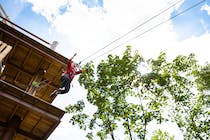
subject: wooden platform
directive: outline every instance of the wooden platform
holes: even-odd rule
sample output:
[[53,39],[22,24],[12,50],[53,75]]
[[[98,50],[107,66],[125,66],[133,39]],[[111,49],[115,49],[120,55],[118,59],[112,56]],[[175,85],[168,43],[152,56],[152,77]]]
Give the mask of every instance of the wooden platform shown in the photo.
[[[66,66],[67,59],[61,55],[47,47],[38,40],[23,32],[19,31],[19,29],[13,28],[7,25],[0,21],[0,39],[1,45],[5,44],[13,48],[6,54],[2,54],[2,59],[5,66],[4,70],[0,77],[0,140],[3,136],[5,140],[6,138],[5,134],[9,136],[13,134],[7,134],[8,131],[13,132],[14,129],[16,133],[11,140],[43,140],[47,139],[52,132],[58,125],[65,112],[58,108],[51,105],[51,104],[55,97],[50,97],[50,93],[55,89],[59,88],[60,82],[60,78],[62,71]],[[42,81],[47,81],[45,85],[35,89],[34,82],[40,82]]]
[[20,124],[17,130],[18,135],[16,135],[15,140],[32,140],[30,139],[42,140],[46,139],[57,126],[60,122],[60,120],[64,114],[64,111],[61,110],[38,98],[31,95],[16,87],[1,80],[0,81],[0,115],[1,113],[0,122],[0,137],[4,132],[4,127],[8,126],[10,120],[15,116],[20,116],[21,120]]
[[[54,100],[49,96],[51,92],[59,87],[60,83],[60,78],[62,71],[66,66],[67,58],[64,57],[56,52],[45,46],[33,39],[9,26],[8,26],[0,21],[0,41],[9,45],[12,46],[12,49],[4,61],[5,67],[4,71],[1,77],[3,77],[5,81],[11,84],[16,86],[25,91],[28,91],[32,88],[31,85],[34,80],[39,82],[43,80],[47,80],[51,81],[51,84],[39,89],[36,94],[36,96],[50,103]],[[31,90],[29,94],[33,94]]]

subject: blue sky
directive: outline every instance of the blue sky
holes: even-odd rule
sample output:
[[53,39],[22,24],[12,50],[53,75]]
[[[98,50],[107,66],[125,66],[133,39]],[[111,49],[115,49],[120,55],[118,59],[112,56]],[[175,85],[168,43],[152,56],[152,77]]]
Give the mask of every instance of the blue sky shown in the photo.
[[[51,23],[49,23],[45,17],[32,11],[32,4],[28,2],[23,3],[19,0],[0,0],[0,2],[3,6],[12,21],[15,23],[37,35],[41,36],[43,38],[48,39],[50,38],[46,36],[46,34],[51,25]],[[200,4],[200,5],[194,8],[180,16],[176,18],[172,19],[172,22],[173,28],[178,35],[178,39],[183,40],[192,36],[197,36],[201,35],[205,32],[210,30],[210,25],[207,23],[210,23],[210,19],[209,16],[205,10],[201,10],[202,5],[204,4]],[[171,14],[171,16],[175,15],[179,12],[193,5],[198,2],[200,1],[198,0],[185,0],[179,8],[174,10]],[[95,1],[97,0],[82,0],[81,2],[90,8],[97,7],[103,7],[103,0]],[[64,5],[59,8],[60,15],[66,12],[67,11],[67,7],[68,6]],[[210,1],[207,0],[205,3],[210,6]],[[37,30],[33,27],[39,27],[40,29],[41,30]],[[15,7],[14,10],[10,7]]]
[[[32,4],[28,2],[23,3],[21,0],[0,0],[0,2],[5,10],[11,21],[29,31],[47,40],[51,38],[47,37],[49,36],[48,31],[51,25],[44,16],[43,16],[32,11]],[[89,8],[98,7],[102,7],[103,5],[103,1],[101,0],[98,1],[94,0],[82,0],[82,3],[89,7]],[[67,7],[68,6],[64,5],[59,8],[59,13],[62,14],[66,12],[67,11]],[[39,27],[40,30],[38,30],[34,27]],[[10,7],[14,7],[14,9],[12,8]]]
[[82,4],[83,3],[89,7],[90,8],[97,6],[103,7],[103,0],[95,1],[97,0],[82,0]]
[[[56,40],[60,43],[59,44],[56,51],[66,57],[71,57],[76,51],[77,55],[74,60],[79,62],[99,49],[104,48],[103,50],[84,62],[91,60],[117,46],[120,47],[109,53],[121,55],[124,50],[126,45],[131,45],[133,50],[138,50],[146,59],[149,58],[158,56],[161,51],[166,52],[169,60],[174,57],[180,54],[186,55],[193,52],[201,63],[209,62],[210,45],[210,0],[207,0],[191,10],[152,30],[134,39],[133,38],[182,11],[187,8],[200,1],[201,0],[186,0],[180,1],[180,3],[163,14],[113,43],[105,47],[108,44],[142,23],[164,9],[165,9],[179,0],[122,0],[50,0],[0,0],[0,2],[13,22],[26,29],[49,42]],[[71,126],[68,124],[69,116],[65,115],[61,123],[48,140],[56,140],[62,137],[80,140],[84,140],[84,133],[79,130],[78,127]],[[86,92],[75,79],[73,82],[73,87],[68,94],[56,97],[56,98],[52,104],[62,109],[70,103],[74,103],[79,100],[86,98]],[[182,136],[178,130],[172,134],[174,134],[176,140],[181,140]],[[97,64],[102,59],[106,59],[107,54],[93,61]],[[174,124],[170,124],[168,130],[175,127]],[[88,112],[92,112],[95,110],[90,106]],[[118,138],[124,138],[119,133]]]
[[[0,0],[0,2],[5,10],[11,21],[29,31],[36,35],[37,35],[43,38],[44,39],[48,39],[48,37],[49,35],[46,36],[46,33],[48,33],[48,29],[50,25],[51,24],[47,22],[46,18],[40,15],[33,12],[32,9],[32,4],[28,3],[21,3],[20,1],[14,0]],[[36,29],[36,27],[39,27],[39,30]],[[12,7],[14,8],[11,8]]]
[[[188,38],[192,36],[197,36],[201,35],[205,32],[208,31],[209,33],[210,29],[210,20],[209,16],[206,11],[200,9],[203,5],[204,4],[200,4],[200,5],[192,9],[188,12],[184,13],[183,15],[176,18],[172,20],[174,30],[178,33],[179,37],[179,39],[183,39],[181,40]],[[182,11],[190,6],[191,6],[200,1],[198,0],[186,0],[179,8],[172,13],[172,16],[180,11]],[[206,1],[206,4],[210,5],[210,1]]]

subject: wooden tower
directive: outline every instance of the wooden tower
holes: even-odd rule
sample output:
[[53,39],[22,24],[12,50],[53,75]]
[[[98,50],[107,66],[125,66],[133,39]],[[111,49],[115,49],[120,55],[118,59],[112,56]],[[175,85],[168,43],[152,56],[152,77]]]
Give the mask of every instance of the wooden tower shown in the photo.
[[[15,24],[0,16],[1,17],[0,26],[0,63],[2,61],[0,77],[0,140],[46,140],[58,125],[65,112],[51,104],[55,97],[53,98],[49,96],[51,92],[59,87],[60,83],[60,76],[63,70],[66,66],[67,58],[57,53],[48,47],[46,46],[50,44]],[[1,20],[6,21],[14,26],[9,26]]]

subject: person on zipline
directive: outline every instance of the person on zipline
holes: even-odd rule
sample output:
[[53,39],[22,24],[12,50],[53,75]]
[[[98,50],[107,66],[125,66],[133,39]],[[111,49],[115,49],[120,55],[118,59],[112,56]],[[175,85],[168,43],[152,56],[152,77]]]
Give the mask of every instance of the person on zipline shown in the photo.
[[70,89],[70,85],[75,75],[77,75],[81,73],[82,73],[82,69],[79,66],[79,65],[73,62],[73,58],[76,56],[76,52],[73,57],[70,58],[67,62],[67,70],[62,74],[61,79],[61,84],[59,89],[54,91],[50,96],[53,96],[57,94],[63,94],[67,93]]

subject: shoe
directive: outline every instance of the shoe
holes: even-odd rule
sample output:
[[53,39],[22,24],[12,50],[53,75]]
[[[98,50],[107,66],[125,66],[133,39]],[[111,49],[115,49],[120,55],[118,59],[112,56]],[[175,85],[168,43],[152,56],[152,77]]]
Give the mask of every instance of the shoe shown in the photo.
[[64,87],[60,88],[57,90],[64,90],[66,88]]
[[61,94],[62,90],[58,89],[56,94]]
[[50,95],[50,97],[52,97],[56,95],[57,95],[58,91],[56,90],[54,90]]

